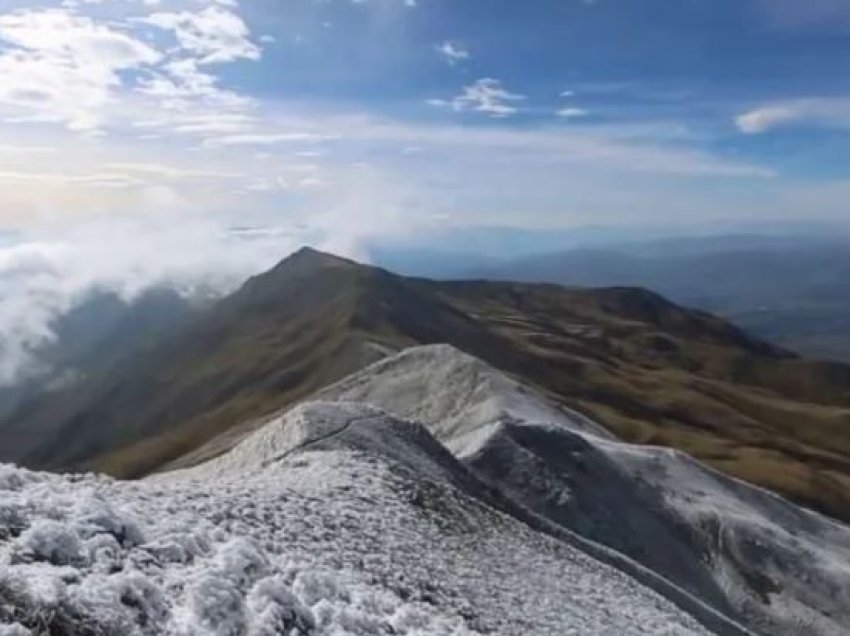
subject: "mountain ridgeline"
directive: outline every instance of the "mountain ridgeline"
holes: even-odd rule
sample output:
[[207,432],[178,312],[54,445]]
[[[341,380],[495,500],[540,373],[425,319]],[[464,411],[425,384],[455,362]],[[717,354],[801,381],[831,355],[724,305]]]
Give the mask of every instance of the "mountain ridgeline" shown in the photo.
[[447,342],[545,394],[549,400],[588,416],[625,441],[678,448],[724,472],[778,492],[796,501],[845,521],[850,520],[850,365],[807,360],[760,340],[707,313],[680,307],[649,291],[635,288],[580,289],[554,285],[477,281],[440,282],[402,276],[305,248],[163,336],[159,341],[133,351],[66,388],[24,403],[0,424],[2,459],[44,469],[93,468],[123,477],[141,476],[169,466],[186,466],[218,454],[273,411],[291,405],[371,363],[410,346]]
[[[505,280],[548,282],[566,285],[600,286],[621,285],[648,287],[679,303],[699,308],[723,316],[759,336],[808,356],[850,362],[850,244],[840,232],[834,237],[808,236],[778,237],[736,235],[616,244],[605,247],[562,250],[495,264],[487,263],[448,272],[448,276],[458,276],[460,271]],[[442,265],[433,270],[435,274],[443,274],[446,268]],[[442,258],[439,263],[451,263],[450,259]]]

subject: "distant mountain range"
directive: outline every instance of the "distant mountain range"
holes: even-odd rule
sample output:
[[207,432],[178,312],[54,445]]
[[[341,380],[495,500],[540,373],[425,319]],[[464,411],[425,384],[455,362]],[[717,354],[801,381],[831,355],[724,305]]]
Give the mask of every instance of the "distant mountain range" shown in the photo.
[[43,468],[89,467],[124,476],[136,476],[217,453],[216,447],[270,411],[292,404],[372,362],[413,345],[448,342],[541,391],[557,403],[584,413],[624,440],[680,448],[711,465],[841,519],[850,520],[850,434],[850,366],[805,360],[756,338],[709,314],[682,308],[649,291],[632,288],[570,289],[548,284],[497,283],[484,281],[442,282],[405,277],[305,248],[163,336],[121,356],[69,387],[24,403],[0,425],[3,459]]

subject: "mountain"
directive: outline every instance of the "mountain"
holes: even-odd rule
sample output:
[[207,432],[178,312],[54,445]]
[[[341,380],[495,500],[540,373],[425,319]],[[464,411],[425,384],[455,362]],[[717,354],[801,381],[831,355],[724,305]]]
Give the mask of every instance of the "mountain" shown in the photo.
[[808,361],[752,337],[715,316],[677,306],[652,292],[633,288],[571,289],[553,285],[475,281],[441,282],[404,277],[311,250],[301,250],[201,314],[168,339],[124,359],[74,387],[28,404],[0,425],[2,439],[27,439],[27,444],[1,444],[5,459],[43,468],[88,467],[123,476],[143,475],[205,448],[210,455],[268,412],[287,406],[389,354],[417,344],[448,343],[523,381],[558,404],[582,413],[625,441],[679,448],[718,469],[780,493],[839,519],[850,520],[850,366]]
[[[678,302],[719,314],[761,337],[810,356],[850,361],[850,243],[844,238],[731,235],[725,236],[628,243],[589,249],[570,249],[524,257],[492,265],[481,265],[463,270],[447,271],[442,264],[434,273],[451,278],[470,274],[497,279],[591,286],[632,285],[650,288]],[[430,271],[425,265],[420,265],[418,271]]]
[[361,404],[310,402],[280,414],[226,454],[204,465],[126,483],[95,475],[51,475],[0,465],[0,631],[6,634],[143,635],[238,634],[316,636],[337,634],[456,635],[660,634],[744,636],[750,632],[654,574],[619,555],[552,526],[504,498],[445,450],[422,425]]

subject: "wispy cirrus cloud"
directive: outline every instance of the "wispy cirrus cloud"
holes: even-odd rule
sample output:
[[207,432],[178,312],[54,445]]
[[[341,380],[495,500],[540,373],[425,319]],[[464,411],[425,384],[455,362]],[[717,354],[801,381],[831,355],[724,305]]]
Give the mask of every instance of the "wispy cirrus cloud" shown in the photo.
[[448,107],[457,112],[462,112],[466,111],[482,113],[495,118],[503,118],[517,113],[519,109],[515,104],[526,99],[524,95],[512,92],[504,88],[501,81],[494,78],[482,78],[463,88],[461,93],[450,100],[432,99],[427,102],[431,105],[441,107]]
[[271,132],[225,135],[205,139],[203,146],[208,147],[245,146],[267,146],[285,143],[316,142],[328,141],[335,137],[315,132],[295,131],[297,132]]
[[566,119],[572,119],[581,118],[586,116],[590,113],[586,109],[575,107],[564,107],[556,110],[555,114],[559,117]]
[[740,131],[747,134],[761,134],[781,127],[798,124],[811,124],[829,128],[850,129],[850,97],[808,97],[770,103],[742,113],[736,117],[735,122]]
[[452,67],[462,61],[470,59],[470,54],[467,49],[456,43],[447,40],[435,47],[438,54]]

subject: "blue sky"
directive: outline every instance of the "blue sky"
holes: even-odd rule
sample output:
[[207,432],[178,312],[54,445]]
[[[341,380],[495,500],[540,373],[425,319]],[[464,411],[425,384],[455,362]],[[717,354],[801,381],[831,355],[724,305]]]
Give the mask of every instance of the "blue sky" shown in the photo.
[[673,224],[684,227],[784,220],[845,220],[850,181],[850,8],[844,0],[538,0],[34,0],[4,0],[0,12],[0,224],[8,228],[71,224],[135,215],[187,219],[203,216],[339,237],[350,244],[373,233],[411,233],[436,225],[500,225],[530,227]]

